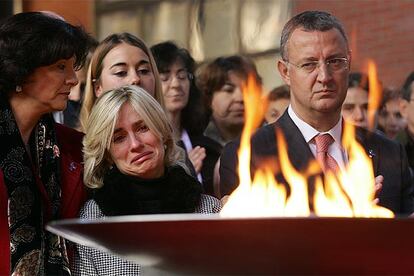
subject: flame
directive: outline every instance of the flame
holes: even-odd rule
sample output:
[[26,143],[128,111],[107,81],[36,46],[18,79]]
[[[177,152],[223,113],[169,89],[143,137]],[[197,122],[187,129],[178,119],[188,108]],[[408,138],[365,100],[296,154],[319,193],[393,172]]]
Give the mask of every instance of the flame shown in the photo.
[[375,178],[373,173],[372,162],[361,145],[355,139],[355,129],[353,125],[345,123],[343,137],[343,145],[348,154],[349,163],[343,172],[340,172],[336,178],[330,171],[325,176],[325,190],[323,190],[321,180],[317,180],[314,199],[315,213],[320,216],[358,217],[394,217],[394,214],[389,210],[374,203],[375,193]]
[[286,179],[290,186],[291,193],[288,201],[286,205],[286,216],[309,216],[310,212],[308,204],[308,200],[307,183],[306,176],[302,175],[294,168],[289,160],[287,150],[287,146],[284,138],[280,131],[276,131],[276,135],[278,142],[278,149],[280,161],[281,170]]
[[369,81],[368,106],[368,126],[370,130],[371,130],[375,129],[376,119],[376,113],[380,105],[382,98],[382,89],[380,83],[378,79],[377,68],[374,61],[369,59],[368,62],[368,77]]
[[315,176],[315,187],[313,195],[313,207],[315,215],[333,217],[394,217],[392,211],[374,204],[375,190],[375,180],[371,160],[355,139],[355,130],[353,126],[345,123],[342,143],[348,154],[349,163],[343,171],[336,175],[330,172],[325,173],[322,182],[321,169],[315,160],[311,162],[305,172],[300,172],[296,170],[289,160],[286,141],[281,131],[276,130],[276,135],[279,157],[277,169],[284,177],[287,184],[280,183],[274,178],[275,172],[274,162],[269,162],[257,169],[252,182],[250,171],[250,160],[251,156],[250,137],[262,121],[264,111],[263,96],[261,86],[256,82],[254,77],[249,76],[247,83],[243,88],[243,93],[245,108],[245,124],[242,135],[238,154],[239,158],[239,164],[238,168],[240,183],[236,190],[230,195],[220,214],[223,217],[263,217],[298,216],[302,217],[311,215],[308,194],[309,176]]

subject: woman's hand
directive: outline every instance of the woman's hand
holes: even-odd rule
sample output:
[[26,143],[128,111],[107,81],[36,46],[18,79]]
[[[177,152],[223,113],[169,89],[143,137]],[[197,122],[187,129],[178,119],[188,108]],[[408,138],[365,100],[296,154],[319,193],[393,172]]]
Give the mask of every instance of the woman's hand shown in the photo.
[[379,197],[378,199],[379,194],[382,189],[383,181],[384,181],[384,177],[381,175],[377,175],[379,176],[375,177],[375,196],[374,203],[377,204],[379,203]]
[[227,195],[225,196],[220,199],[222,206],[223,206],[228,202],[229,196],[230,195]]
[[198,146],[197,146],[191,150],[188,154],[188,156],[193,165],[196,172],[197,173],[199,173],[201,170],[203,163],[204,158],[206,157],[206,153],[205,148]]

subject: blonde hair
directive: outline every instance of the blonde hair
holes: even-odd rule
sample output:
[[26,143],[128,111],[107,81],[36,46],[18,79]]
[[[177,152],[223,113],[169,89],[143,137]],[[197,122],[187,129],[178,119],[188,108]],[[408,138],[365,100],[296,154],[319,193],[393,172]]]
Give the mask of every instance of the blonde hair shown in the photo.
[[81,130],[85,132],[87,130],[86,123],[97,98],[95,92],[95,83],[100,79],[103,68],[103,61],[106,56],[112,49],[121,44],[124,43],[134,46],[140,49],[148,56],[151,68],[155,81],[155,86],[154,97],[164,110],[164,103],[161,84],[156,64],[151,52],[143,40],[129,33],[120,33],[118,34],[113,34],[104,39],[97,47],[92,56],[87,72],[85,89],[83,101],[80,113],[80,124]]
[[120,109],[124,104],[129,103],[132,107],[142,119],[147,127],[163,142],[165,149],[164,166],[181,165],[188,173],[188,169],[185,164],[185,155],[183,150],[177,146],[172,134],[172,128],[165,113],[158,102],[142,88],[135,86],[129,85],[104,92],[98,99],[92,109],[86,124],[86,134],[83,140],[84,166],[84,182],[87,187],[92,188],[99,188],[103,186],[103,179],[106,171],[110,168],[113,163],[109,154],[115,126]]

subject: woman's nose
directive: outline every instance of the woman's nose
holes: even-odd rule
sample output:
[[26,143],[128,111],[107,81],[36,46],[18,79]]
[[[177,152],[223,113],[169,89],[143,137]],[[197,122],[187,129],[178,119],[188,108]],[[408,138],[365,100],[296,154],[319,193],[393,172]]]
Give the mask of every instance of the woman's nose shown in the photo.
[[363,121],[365,118],[364,114],[364,110],[362,108],[358,107],[356,107],[354,111],[354,117],[356,121]]
[[130,136],[130,142],[131,150],[133,150],[141,147],[142,146],[142,142],[136,135],[132,134]]
[[240,87],[236,87],[234,91],[234,100],[236,101],[243,102],[243,97],[242,88]]
[[139,85],[140,83],[140,77],[137,73],[133,73],[130,81],[130,84],[135,85]]
[[70,68],[67,74],[66,82],[68,85],[75,86],[79,83],[79,81],[76,74],[75,70],[72,68]]

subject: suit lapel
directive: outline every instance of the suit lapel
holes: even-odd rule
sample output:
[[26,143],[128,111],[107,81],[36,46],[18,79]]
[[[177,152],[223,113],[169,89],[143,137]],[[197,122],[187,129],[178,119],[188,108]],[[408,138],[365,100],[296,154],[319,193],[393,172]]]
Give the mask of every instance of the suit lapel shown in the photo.
[[306,169],[310,161],[314,159],[314,156],[311,151],[308,144],[305,140],[302,134],[298,128],[290,117],[287,111],[280,118],[277,123],[282,130],[285,136],[287,142],[288,148],[288,154],[291,162],[297,169],[302,171]]
[[[298,128],[288,114],[287,110],[278,121],[277,124],[282,130],[285,136],[287,142],[288,148],[288,152],[291,163],[294,164],[297,169],[302,170],[306,169],[310,161],[314,159],[314,156],[310,150],[309,146],[304,139],[302,134]],[[360,143],[365,150],[367,155],[372,159],[374,171],[375,175],[378,170],[378,163],[380,152],[379,148],[372,145],[376,145],[370,141],[370,133],[364,129],[356,127],[356,139],[358,143]]]
[[361,146],[365,149],[366,153],[371,159],[373,164],[374,174],[376,175],[378,171],[378,162],[380,153],[379,148],[374,146],[376,144],[371,142],[370,141],[370,134],[373,134],[361,128],[356,128],[356,138],[357,142],[361,144]]

